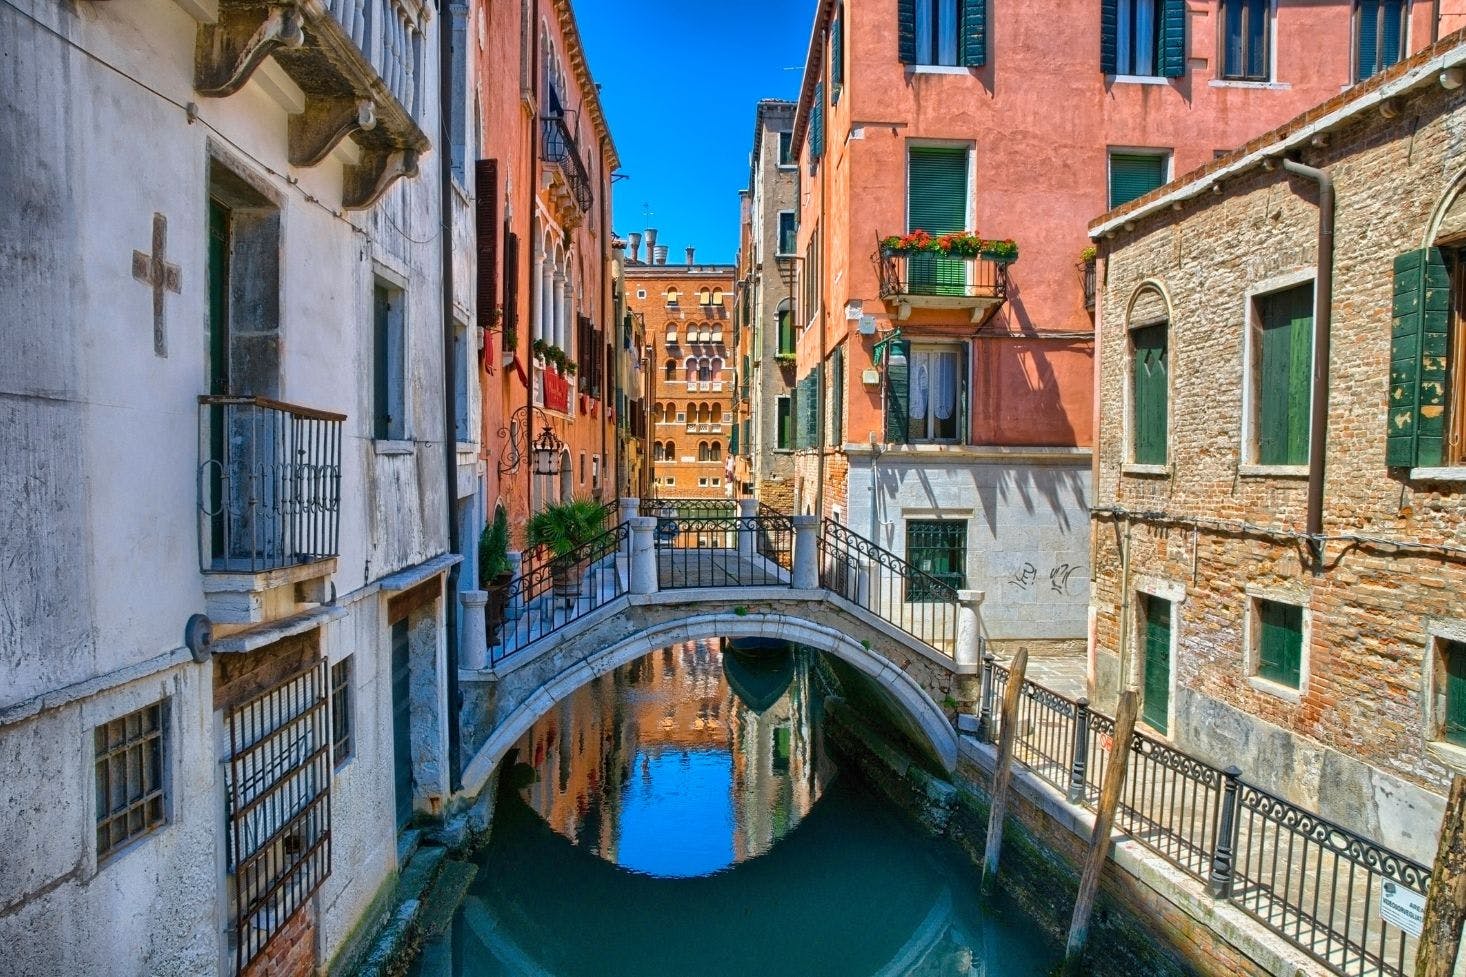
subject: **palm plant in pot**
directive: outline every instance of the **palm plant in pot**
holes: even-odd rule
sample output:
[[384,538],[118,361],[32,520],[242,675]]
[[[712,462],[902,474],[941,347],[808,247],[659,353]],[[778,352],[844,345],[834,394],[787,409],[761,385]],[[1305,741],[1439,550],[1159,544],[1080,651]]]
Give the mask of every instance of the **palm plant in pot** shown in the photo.
[[512,582],[512,570],[508,555],[509,534],[507,512],[500,504],[496,509],[492,522],[484,528],[479,541],[479,587],[489,595],[486,606],[486,624],[489,645],[497,643],[499,630],[504,621],[509,589]]
[[599,503],[589,499],[573,499],[565,502],[548,505],[531,517],[526,528],[526,542],[530,547],[543,546],[550,552],[552,581],[555,597],[573,599],[579,596],[581,563],[604,554],[585,554],[576,552],[602,533],[602,509]]

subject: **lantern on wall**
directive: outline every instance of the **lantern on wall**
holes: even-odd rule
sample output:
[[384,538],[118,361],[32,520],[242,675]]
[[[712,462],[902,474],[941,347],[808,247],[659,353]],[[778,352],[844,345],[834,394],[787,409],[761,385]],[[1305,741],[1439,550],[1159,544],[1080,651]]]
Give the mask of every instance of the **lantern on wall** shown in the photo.
[[561,454],[564,446],[547,424],[534,441],[532,447],[536,475],[559,475]]

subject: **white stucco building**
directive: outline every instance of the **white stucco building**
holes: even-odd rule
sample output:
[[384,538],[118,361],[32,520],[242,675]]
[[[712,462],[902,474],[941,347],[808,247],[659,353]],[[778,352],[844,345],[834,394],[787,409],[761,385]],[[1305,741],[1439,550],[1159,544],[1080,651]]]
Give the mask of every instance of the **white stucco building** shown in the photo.
[[129,0],[121,3],[20,0],[0,7],[0,288],[8,299],[0,383],[0,968],[7,975],[236,974],[274,960],[272,972],[302,973],[352,955],[358,923],[381,908],[415,818],[438,813],[451,794],[450,596],[481,522],[477,352],[468,261],[457,261],[445,317],[443,200],[467,235],[471,167],[440,181],[439,31],[454,14],[421,0],[315,0],[269,5],[233,0]]

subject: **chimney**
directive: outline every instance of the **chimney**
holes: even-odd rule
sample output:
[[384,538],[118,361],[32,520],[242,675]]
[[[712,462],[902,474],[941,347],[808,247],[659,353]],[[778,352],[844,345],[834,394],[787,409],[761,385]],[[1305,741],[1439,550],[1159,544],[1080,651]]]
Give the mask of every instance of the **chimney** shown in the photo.
[[664,245],[657,245],[655,251],[655,264],[660,265],[666,265],[668,254],[668,246]]
[[692,267],[694,265],[695,247],[686,247],[686,263],[688,267]]
[[656,228],[646,228],[644,236],[647,252],[647,264],[655,264],[655,252],[658,232]]
[[631,251],[631,264],[640,264],[640,248],[642,236],[639,232],[632,232],[628,234],[628,241]]

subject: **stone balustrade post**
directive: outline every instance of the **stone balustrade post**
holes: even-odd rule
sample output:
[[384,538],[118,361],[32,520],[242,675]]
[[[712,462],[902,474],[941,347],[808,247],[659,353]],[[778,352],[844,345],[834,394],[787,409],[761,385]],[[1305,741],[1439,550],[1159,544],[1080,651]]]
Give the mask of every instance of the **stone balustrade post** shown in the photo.
[[470,590],[459,593],[462,610],[461,642],[459,656],[460,666],[468,670],[482,670],[487,667],[486,615],[487,592],[480,590]]
[[[618,509],[616,525],[627,524],[639,516],[640,500],[636,498],[623,497],[618,500]],[[631,534],[628,532],[622,555],[629,561],[631,553]]]
[[510,567],[510,584],[505,611],[505,616],[508,621],[517,621],[522,615],[525,608],[525,587],[522,579],[523,567],[523,553],[519,551],[510,551],[507,556]]
[[657,518],[637,516],[629,520],[630,530],[630,561],[629,574],[630,582],[629,593],[641,595],[652,594],[658,592],[658,557],[655,538]]
[[819,588],[818,533],[820,520],[814,515],[792,516],[792,523],[794,531],[794,550],[792,580],[792,588],[798,590],[813,590]]
[[758,503],[756,499],[748,498],[737,499],[738,510],[737,535],[737,551],[740,558],[751,559],[757,554],[757,537],[760,527],[756,521],[758,512]]
[[967,676],[977,675],[980,669],[982,648],[981,625],[981,605],[985,598],[985,592],[978,590],[957,590],[957,614],[954,653],[954,660],[957,674]]

